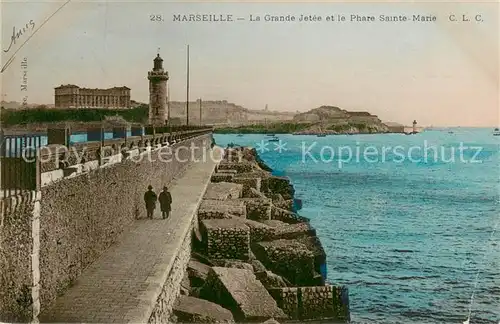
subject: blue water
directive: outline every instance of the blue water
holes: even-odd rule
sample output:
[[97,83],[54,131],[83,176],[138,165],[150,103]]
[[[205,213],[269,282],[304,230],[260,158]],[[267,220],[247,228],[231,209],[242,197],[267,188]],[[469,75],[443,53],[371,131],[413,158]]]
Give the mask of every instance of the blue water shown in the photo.
[[[279,135],[285,144],[280,152],[276,150],[276,143],[266,142],[269,137],[262,135],[215,135],[218,146],[233,143],[261,148],[260,142],[267,143],[265,152],[260,150],[262,158],[277,172],[289,176],[295,186],[297,198],[303,199],[303,208],[299,213],[310,218],[326,250],[328,281],[334,284],[345,284],[349,288],[352,321],[356,323],[462,323],[470,316],[470,323],[500,323],[500,228],[496,229],[500,218],[499,195],[499,151],[500,137],[492,136],[492,129],[473,129],[457,128],[452,135],[446,131],[428,131],[415,135],[389,134],[315,137],[307,136]],[[346,161],[349,155],[346,148],[338,155],[340,146],[350,147],[354,158],[346,163],[339,163],[339,156]],[[435,146],[439,152],[436,158],[431,151],[422,152],[430,146]],[[366,149],[368,153],[355,158],[357,148],[361,153]],[[466,147],[460,152],[460,142]]]

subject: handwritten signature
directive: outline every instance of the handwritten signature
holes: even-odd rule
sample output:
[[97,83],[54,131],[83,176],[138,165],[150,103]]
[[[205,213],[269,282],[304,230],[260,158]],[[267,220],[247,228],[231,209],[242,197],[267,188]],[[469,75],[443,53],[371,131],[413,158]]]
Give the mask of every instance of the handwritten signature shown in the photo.
[[[4,64],[0,71],[2,73],[9,67],[14,60],[15,56],[23,47],[36,33],[46,23],[69,3],[73,0],[67,0],[56,10],[35,29],[31,34],[17,49]],[[4,52],[8,52],[19,37],[20,37],[31,28],[32,30],[35,28],[34,23],[31,19],[30,21],[23,30],[24,31],[16,33],[14,26],[13,35],[8,50],[4,50]]]
[[8,53],[12,47],[12,46],[16,44],[16,41],[20,39],[23,35],[30,31],[34,30],[35,26],[34,20],[30,20],[24,27],[16,32],[16,28],[14,25],[10,44],[8,48],[3,50],[6,53]]

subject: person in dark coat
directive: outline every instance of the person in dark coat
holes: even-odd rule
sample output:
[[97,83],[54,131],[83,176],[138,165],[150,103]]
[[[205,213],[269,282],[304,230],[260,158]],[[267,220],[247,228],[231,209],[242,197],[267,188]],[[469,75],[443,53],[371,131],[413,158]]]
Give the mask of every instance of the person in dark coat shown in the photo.
[[165,219],[169,217],[169,212],[170,214],[171,208],[172,198],[170,192],[169,192],[167,187],[165,186],[159,196],[160,207],[162,212],[162,216],[164,220]]
[[151,219],[153,219],[153,215],[155,207],[156,207],[157,197],[156,193],[152,190],[154,188],[150,185],[148,186],[148,190],[144,195],[144,199],[146,207],[147,213],[147,217]]

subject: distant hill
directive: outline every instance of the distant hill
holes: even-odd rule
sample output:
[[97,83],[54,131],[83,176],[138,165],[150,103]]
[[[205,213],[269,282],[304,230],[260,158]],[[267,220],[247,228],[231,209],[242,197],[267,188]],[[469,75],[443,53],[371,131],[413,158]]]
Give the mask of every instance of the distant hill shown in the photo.
[[322,106],[296,115],[293,120],[300,123],[310,123],[311,125],[308,129],[298,132],[302,134],[327,133],[332,134],[377,133],[382,133],[390,131],[389,127],[385,124],[375,115],[368,112],[358,111],[348,111],[335,106]]

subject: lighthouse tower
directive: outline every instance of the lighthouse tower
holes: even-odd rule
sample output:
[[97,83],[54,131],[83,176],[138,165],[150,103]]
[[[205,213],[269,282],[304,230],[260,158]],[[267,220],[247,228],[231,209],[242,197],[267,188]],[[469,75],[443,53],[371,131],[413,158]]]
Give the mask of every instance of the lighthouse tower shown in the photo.
[[157,56],[154,60],[153,68],[148,74],[150,98],[149,109],[149,124],[157,126],[165,125],[167,120],[167,90],[168,72],[163,70],[163,60],[158,53]]
[[415,135],[417,132],[417,123],[415,119],[413,122],[413,127],[412,131]]

